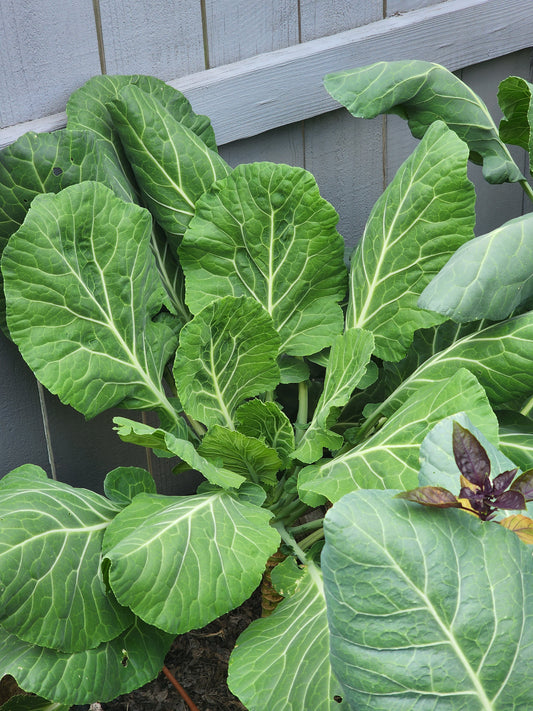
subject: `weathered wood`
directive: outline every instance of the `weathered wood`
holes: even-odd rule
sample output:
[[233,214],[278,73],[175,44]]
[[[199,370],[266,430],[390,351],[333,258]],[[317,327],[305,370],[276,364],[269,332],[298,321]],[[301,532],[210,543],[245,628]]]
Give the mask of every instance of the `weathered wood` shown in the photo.
[[110,74],[128,74],[137,73],[153,75],[165,80],[205,69],[201,9],[199,0],[181,0],[177,3],[170,3],[166,0],[99,0],[106,71]]
[[303,127],[301,122],[269,131],[260,135],[230,143],[220,147],[220,154],[230,165],[234,167],[242,163],[248,163],[258,161],[269,161],[303,167],[304,163],[303,134]]
[[52,5],[41,0],[2,0],[0,18],[0,127],[8,126],[55,113],[62,110],[70,93],[93,75],[100,72],[98,48],[91,0],[57,0]]
[[[323,76],[329,72],[381,60],[416,58],[439,62],[453,70],[529,47],[533,33],[533,13],[525,13],[523,0],[450,0],[431,7],[417,10],[344,32],[177,79],[168,82],[185,92],[196,110],[212,117],[220,145],[334,110],[335,103],[322,87]],[[9,130],[10,141],[18,133],[14,127]],[[0,130],[0,146],[6,143],[5,135]]]
[[0,332],[0,450],[2,454],[0,466],[0,478],[11,470],[26,463],[33,463],[42,467],[51,475],[36,381],[22,359],[17,347]]
[[434,5],[446,0],[386,0],[387,16],[391,16],[397,13],[402,13]]
[[271,128],[315,116],[334,109],[335,103],[323,88],[322,83],[325,73],[377,61],[410,58],[425,59],[441,63],[453,70],[530,46],[533,29],[533,14],[524,14],[523,0],[450,0],[437,5],[383,20],[358,28],[228,65],[170,82],[185,93],[192,102],[195,109],[212,117],[217,139],[221,144],[260,133]]
[[[361,236],[370,207],[383,190],[382,152],[383,148],[382,120],[372,121],[356,120],[343,108],[305,121],[305,167],[312,172],[316,179],[322,195],[333,204],[339,214],[338,231],[344,236],[347,257]],[[317,3],[312,0],[302,0],[301,5],[301,27],[302,39],[307,41],[377,21],[382,17],[383,0],[357,0],[353,1],[337,0],[327,3]]]
[[262,0],[234,0],[230,2],[220,2],[220,0],[205,0],[205,25],[209,64],[210,68],[238,61],[253,56],[293,45],[299,43],[298,12],[298,4],[296,0],[271,0],[267,3]]
[[305,42],[334,34],[365,25],[382,19],[383,13],[383,0],[328,0],[328,2],[317,2],[317,0],[300,0],[300,31],[301,41]]

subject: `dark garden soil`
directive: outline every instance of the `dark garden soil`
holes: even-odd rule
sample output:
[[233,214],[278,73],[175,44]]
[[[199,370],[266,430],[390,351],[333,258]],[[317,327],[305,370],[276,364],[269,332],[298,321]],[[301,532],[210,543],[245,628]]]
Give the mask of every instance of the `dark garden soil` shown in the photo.
[[[226,680],[229,657],[238,636],[253,620],[260,616],[261,608],[259,591],[240,607],[216,620],[201,630],[194,631],[177,637],[165,660],[165,665],[185,690],[200,711],[246,711],[245,707],[228,690]],[[102,711],[188,711],[187,705],[164,675],[160,673],[156,679],[138,690],[120,697],[114,701],[101,704]]]

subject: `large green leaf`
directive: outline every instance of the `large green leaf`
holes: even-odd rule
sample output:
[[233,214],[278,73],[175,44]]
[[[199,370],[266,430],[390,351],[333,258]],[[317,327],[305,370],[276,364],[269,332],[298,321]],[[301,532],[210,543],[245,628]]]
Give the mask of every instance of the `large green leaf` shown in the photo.
[[144,202],[176,248],[194,213],[196,201],[216,179],[225,177],[229,172],[229,168],[223,159],[214,151],[209,149],[195,132],[175,118],[169,110],[155,98],[136,86],[131,84],[118,91],[118,98],[106,104],[133,172]]
[[273,486],[277,483],[276,473],[282,468],[282,463],[275,450],[256,437],[251,437],[237,431],[214,425],[205,435],[198,449],[198,453],[213,461],[221,460],[224,467],[243,476],[247,479],[266,488]]
[[532,103],[533,85],[521,77],[509,76],[500,83],[498,91],[498,101],[505,118],[501,120],[499,128],[501,140],[507,143],[520,146],[531,154],[533,150],[531,131],[531,127],[533,123],[533,108]]
[[178,395],[187,414],[207,425],[222,424],[234,430],[233,418],[235,410],[245,399],[273,389],[279,384],[280,374],[276,360],[279,350],[279,337],[268,315],[256,301],[247,297],[234,298],[229,296],[212,303],[199,313],[182,329],[174,366],[174,374]]
[[456,509],[437,511],[395,498],[390,491],[359,491],[348,495],[328,512],[325,522],[326,543],[322,559],[331,641],[331,663],[344,689],[344,697],[353,711],[403,711],[407,709],[445,709],[452,711],[502,711],[528,709],[531,702],[531,669],[533,662],[533,562],[530,551],[513,533],[492,522],[485,522]]
[[417,308],[417,297],[458,247],[473,237],[475,191],[466,174],[468,152],[465,144],[440,121],[430,127],[419,146],[400,168],[392,182],[373,208],[362,239],[352,258],[347,325],[371,329],[376,339],[376,355],[388,361],[400,360],[405,354],[415,330],[441,323],[443,317]]
[[294,449],[294,432],[291,422],[276,402],[264,402],[255,398],[242,404],[235,413],[236,429],[246,435],[260,439],[268,446],[275,449],[285,468],[291,463],[290,456]]
[[529,312],[504,321],[473,330],[441,350],[437,350],[404,379],[375,412],[373,417],[388,416],[393,412],[415,391],[429,382],[435,382],[447,379],[462,367],[469,369],[477,378],[487,393],[492,404],[496,406],[522,401],[533,393],[533,371],[529,365],[533,360],[533,312]]
[[521,304],[533,295],[533,214],[527,214],[506,223],[500,227],[463,245],[458,250],[424,290],[418,302],[421,308],[433,310],[458,322],[467,322],[484,318],[495,321],[505,319]]
[[317,494],[335,502],[347,493],[360,488],[414,488],[418,485],[419,449],[424,437],[436,423],[449,415],[466,410],[474,423],[480,427],[491,423],[496,427],[495,418],[484,391],[472,374],[462,369],[448,380],[431,383],[413,393],[403,406],[394,413],[377,432],[353,449],[334,458],[303,469],[299,474],[298,485],[301,498],[313,505]]
[[9,241],[2,259],[10,331],[23,356],[42,383],[65,402],[91,417],[113,406],[165,409],[171,417],[173,412],[161,385],[162,372],[176,345],[174,317],[154,319],[166,298],[150,250],[151,219],[148,211],[117,198],[109,189],[98,183],[85,182],[65,189],[57,195],[37,195],[23,225]]
[[165,657],[174,637],[135,618],[130,626],[114,639],[95,648],[70,654],[29,644],[0,628],[0,674],[10,674],[16,679],[19,686],[25,690],[65,704],[85,704],[97,701],[105,702],[136,689],[155,678],[161,670]]
[[115,417],[113,421],[117,425],[116,429],[118,434],[123,441],[155,449],[160,456],[178,457],[192,469],[199,471],[212,484],[225,488],[239,488],[246,478],[235,472],[224,468],[221,456],[216,462],[210,461],[200,455],[192,442],[179,438],[164,430],[151,427],[151,426],[121,417]]
[[[35,195],[45,192],[58,192],[68,186],[84,180],[96,180],[107,184],[109,176],[105,168],[102,156],[98,149],[98,143],[94,136],[80,131],[59,130],[53,133],[36,134],[32,132],[25,134],[12,144],[0,151],[0,257],[8,240],[23,222]],[[5,302],[0,274],[0,327],[7,332],[5,320]]]
[[323,448],[334,450],[341,448],[343,441],[342,436],[328,429],[334,424],[340,408],[346,404],[356,386],[364,375],[374,347],[374,339],[371,333],[362,329],[354,328],[337,337],[332,346],[324,381],[324,387],[317,404],[312,419],[293,456],[303,462],[311,463],[322,457]]
[[343,241],[335,228],[338,217],[332,206],[321,198],[314,177],[303,169],[265,162],[239,166],[225,179],[217,182],[196,204],[196,214],[185,235],[179,252],[186,278],[186,301],[192,312],[196,313],[214,300],[227,295],[254,297],[269,313],[282,339],[282,350],[293,355],[311,354],[331,344],[335,336],[342,331],[342,312],[337,303],[345,296],[346,270],[343,260],[344,248]]
[[325,80],[326,90],[356,117],[372,118],[382,113],[395,113],[408,120],[411,131],[416,138],[422,137],[430,124],[437,120],[442,120],[469,146],[471,159],[478,163],[483,163],[483,175],[489,183],[516,182],[524,179],[504,143],[500,140],[497,128],[484,103],[468,86],[442,66],[429,62],[414,60],[380,62],[372,65],[328,75]]
[[133,620],[130,611],[121,608],[107,593],[101,571],[101,549],[104,532],[120,509],[102,496],[84,489],[75,489],[69,485],[47,479],[46,474],[32,467],[21,467],[0,480],[0,624],[8,631],[29,643],[72,652],[94,647],[117,636]]
[[533,421],[530,419],[518,413],[510,411],[503,411],[498,413],[498,418],[500,425],[499,437],[500,441],[499,446],[502,451],[518,466],[525,471],[529,469],[533,468]]
[[[128,606],[142,619],[176,635],[200,627],[237,606],[250,596],[259,583],[268,557],[276,551],[280,540],[278,532],[268,524],[272,513],[238,496],[219,489],[192,496],[176,497],[141,494],[116,517],[114,526],[109,528],[104,540],[104,554],[110,563],[109,578],[110,584],[119,601]],[[243,484],[244,495],[247,484]]]
[[334,698],[340,691],[340,687],[332,673],[329,661],[329,638],[322,578],[320,571],[312,562],[303,571],[294,566],[292,575],[294,582],[291,592],[270,617],[255,621],[240,635],[230,658],[228,682],[231,691],[238,696],[250,711],[263,711],[270,708],[279,711],[332,711],[345,708],[345,704],[339,704]]

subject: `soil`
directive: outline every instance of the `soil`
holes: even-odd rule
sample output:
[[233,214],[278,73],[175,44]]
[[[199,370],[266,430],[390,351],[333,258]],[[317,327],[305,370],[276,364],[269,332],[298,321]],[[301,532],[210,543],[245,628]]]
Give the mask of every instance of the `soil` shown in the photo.
[[[249,624],[261,614],[261,603],[259,590],[241,606],[214,621],[201,630],[193,631],[177,637],[165,660],[165,665],[185,690],[200,711],[246,711],[246,709],[228,689],[226,680],[229,657],[238,636]],[[156,679],[140,689],[120,697],[112,702],[101,703],[102,711],[188,711],[188,707],[164,675],[160,673]]]

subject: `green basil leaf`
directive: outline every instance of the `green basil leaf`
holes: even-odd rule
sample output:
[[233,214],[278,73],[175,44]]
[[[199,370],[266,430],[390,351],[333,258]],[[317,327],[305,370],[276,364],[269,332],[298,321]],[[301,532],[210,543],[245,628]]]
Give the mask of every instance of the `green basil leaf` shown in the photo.
[[104,540],[104,554],[110,564],[109,582],[118,600],[129,607],[142,619],[170,633],[177,634],[200,627],[237,606],[247,599],[260,582],[268,557],[276,551],[280,540],[279,534],[269,523],[272,513],[221,489],[192,496],[175,497],[141,494],[116,517],[114,526],[110,527]]
[[348,402],[353,391],[365,373],[374,347],[374,338],[370,332],[354,327],[336,338],[332,346],[324,381],[324,387],[314,412],[312,420],[304,434],[293,456],[303,462],[310,463],[322,457],[323,448],[334,450],[342,447],[343,437],[329,429],[334,423],[340,408]]
[[227,295],[254,297],[270,315],[282,341],[281,350],[292,355],[311,354],[331,344],[334,337],[342,331],[342,312],[337,303],[345,296],[346,275],[343,240],[334,227],[339,217],[332,206],[321,198],[314,177],[303,169],[270,163],[239,165],[226,179],[217,182],[196,204],[196,213],[184,237],[179,252],[186,278],[186,301],[192,312],[196,313],[214,300]]
[[530,669],[533,662],[533,562],[530,549],[511,532],[494,523],[482,521],[456,508],[436,511],[394,497],[391,491],[357,491],[348,495],[328,512],[325,521],[325,543],[322,560],[331,639],[331,662],[350,708],[366,711],[399,711],[408,708],[445,708],[451,710],[528,708],[531,697]]
[[89,418],[113,406],[164,409],[177,418],[161,386],[162,372],[176,345],[174,317],[155,319],[166,298],[150,250],[151,219],[148,211],[117,198],[109,189],[98,183],[84,182],[65,189],[58,194],[39,195],[35,198],[24,224],[10,240],[2,259],[10,331],[23,356],[43,385]]
[[329,638],[322,578],[320,570],[311,562],[304,572],[295,568],[293,572],[294,583],[289,597],[282,601],[271,616],[254,622],[240,635],[230,658],[228,684],[231,691],[238,696],[250,711],[263,711],[267,709],[307,709],[315,711],[332,711],[346,708],[334,700],[334,696],[340,692],[340,687],[332,673],[329,660]]
[[161,630],[145,624],[138,618],[131,625],[115,638],[92,649],[71,653],[67,653],[36,646],[28,643],[0,628],[0,674],[11,674],[22,689],[68,705],[110,701],[121,695],[139,688],[156,677],[164,663],[164,658],[174,638]]
[[[417,308],[417,298],[458,247],[473,237],[475,191],[466,174],[468,152],[463,142],[440,121],[430,127],[416,150],[400,168],[395,177],[372,210],[363,237],[352,258],[347,325],[372,330],[376,340],[376,356],[395,362],[405,356],[415,331],[442,322],[442,316]],[[453,195],[453,210],[450,209],[450,195]]]
[[406,119],[413,135],[418,138],[422,137],[430,124],[437,120],[443,120],[469,147],[471,160],[483,164],[483,176],[490,183],[516,182],[524,179],[504,143],[500,140],[497,128],[484,103],[469,87],[445,68],[437,64],[416,60],[405,60],[392,62],[381,62],[368,66],[328,75],[325,80],[326,90],[356,117],[372,118],[382,113],[395,113]]
[[187,414],[207,425],[222,424],[234,430],[233,418],[235,410],[245,399],[273,389],[279,384],[280,374],[276,360],[279,350],[279,337],[269,316],[255,300],[245,297],[225,297],[209,305],[199,313],[182,329],[174,366],[174,375],[179,398]]
[[32,468],[22,467],[0,480],[0,519],[2,523],[2,536],[0,542],[0,625],[28,643],[69,652],[78,652],[110,640],[120,634],[132,620],[131,612],[119,606],[107,592],[101,569],[101,549],[104,533],[120,508],[98,494],[44,478],[41,472],[36,479]]
[[419,307],[435,311],[458,322],[467,322],[484,318],[495,321],[505,319],[521,304],[533,295],[533,214],[528,214],[507,222],[500,227],[467,243],[460,247],[422,293],[418,301]]
[[494,423],[495,418],[484,391],[474,376],[462,368],[452,377],[447,380],[427,384],[415,392],[385,423],[377,432],[355,448],[334,458],[304,469],[300,472],[298,483],[300,497],[311,504],[315,503],[313,496],[317,494],[334,502],[350,491],[362,488],[398,488],[411,489],[418,486],[419,450],[424,437],[435,424],[449,415],[466,410],[472,421],[481,426],[488,420]]

